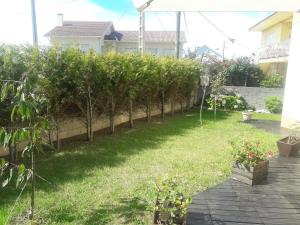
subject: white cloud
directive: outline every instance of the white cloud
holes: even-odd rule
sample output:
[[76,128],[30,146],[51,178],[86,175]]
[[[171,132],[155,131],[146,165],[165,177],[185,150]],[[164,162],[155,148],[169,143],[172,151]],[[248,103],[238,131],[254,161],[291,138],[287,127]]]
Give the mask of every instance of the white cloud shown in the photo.
[[[138,16],[127,13],[121,15],[105,9],[98,5],[92,3],[88,0],[36,0],[37,20],[39,42],[42,44],[48,44],[48,40],[43,35],[55,26],[57,21],[56,18],[57,13],[63,13],[66,20],[86,20],[113,21],[116,29],[125,30],[138,30]],[[224,54],[228,57],[244,55],[248,55],[258,47],[260,42],[260,34],[249,32],[248,28],[252,26],[267,14],[263,13],[254,15],[248,13],[204,13],[210,20],[231,37],[246,47],[242,47],[236,44],[226,43],[227,47]],[[32,43],[30,0],[2,0],[0,11],[0,25],[1,29],[0,42],[9,43]],[[209,24],[196,12],[189,12],[185,14],[188,30],[185,25],[184,17],[183,15],[181,25],[183,30],[185,30],[188,41],[187,47],[200,46],[206,44],[212,48],[217,49],[221,49],[225,38],[222,34]],[[175,30],[176,20],[175,13],[147,13],[146,18],[146,30]]]

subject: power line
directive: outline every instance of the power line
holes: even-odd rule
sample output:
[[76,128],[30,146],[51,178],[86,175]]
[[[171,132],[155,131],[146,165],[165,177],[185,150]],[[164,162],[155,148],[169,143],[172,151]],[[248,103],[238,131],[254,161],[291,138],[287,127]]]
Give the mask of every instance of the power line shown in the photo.
[[156,11],[155,14],[155,15],[160,24],[160,25],[163,29],[165,32],[166,30],[158,15]]
[[126,9],[120,16],[115,23],[121,22],[120,21],[127,13],[129,9]]
[[218,27],[211,21],[205,16],[200,12],[198,12],[205,20],[217,30],[221,33],[228,39],[232,42],[234,42],[235,39],[232,38]]
[[188,39],[189,40],[190,40],[189,29],[188,28],[186,16],[185,12],[183,12],[183,15],[185,24],[185,28]]
[[224,36],[233,44],[236,44],[245,49],[250,50],[253,54],[254,50],[247,47],[239,42],[235,39],[230,36],[221,29],[205,16],[203,13],[199,12],[198,12],[204,19]]

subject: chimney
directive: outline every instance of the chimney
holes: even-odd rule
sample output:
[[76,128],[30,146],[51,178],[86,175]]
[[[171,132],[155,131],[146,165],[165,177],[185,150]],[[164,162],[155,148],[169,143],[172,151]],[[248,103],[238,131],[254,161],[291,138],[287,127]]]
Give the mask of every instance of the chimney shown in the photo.
[[57,16],[57,26],[63,26],[63,20],[64,22],[63,18],[63,14],[62,13],[58,13]]

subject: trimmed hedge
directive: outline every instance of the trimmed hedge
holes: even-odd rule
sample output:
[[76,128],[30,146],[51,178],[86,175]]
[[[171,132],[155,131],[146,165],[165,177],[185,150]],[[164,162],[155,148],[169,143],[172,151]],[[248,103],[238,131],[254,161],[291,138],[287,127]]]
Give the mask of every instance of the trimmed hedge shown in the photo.
[[[93,117],[107,113],[111,122],[111,132],[114,132],[114,116],[121,111],[128,111],[131,125],[133,125],[132,114],[134,108],[140,108],[144,106],[149,122],[151,118],[151,108],[156,105],[160,105],[162,118],[165,112],[164,108],[165,102],[170,102],[174,111],[174,102],[180,102],[183,108],[184,103],[188,108],[191,101],[192,92],[197,84],[201,70],[201,66],[198,62],[191,60],[179,60],[172,58],[160,58],[147,55],[142,57],[138,55],[112,53],[100,55],[92,51],[85,53],[75,48],[69,48],[63,51],[57,47],[46,49],[35,49],[30,47],[16,46],[0,46],[0,79],[5,80],[9,79],[22,80],[22,73],[30,73],[35,87],[32,93],[42,98],[45,105],[45,112],[41,112],[48,116],[54,130],[59,130],[59,119],[63,116],[77,115],[85,118],[84,122],[86,126],[88,139],[93,140]],[[7,113],[0,114],[1,119],[7,119]],[[9,108],[9,104],[2,103],[1,108]]]

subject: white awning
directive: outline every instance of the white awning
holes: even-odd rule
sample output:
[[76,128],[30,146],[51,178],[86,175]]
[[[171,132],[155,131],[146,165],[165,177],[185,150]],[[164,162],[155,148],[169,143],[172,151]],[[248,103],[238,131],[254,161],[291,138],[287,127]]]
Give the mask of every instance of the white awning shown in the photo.
[[281,12],[295,12],[300,10],[300,0],[153,0],[152,2],[147,0],[133,0],[136,7],[138,9],[144,4],[148,2],[152,3],[144,10],[149,12],[154,11],[158,12],[177,11],[184,11],[188,12],[197,11],[223,12],[229,11],[232,12],[241,12],[264,11],[268,11],[272,12],[276,11]]

